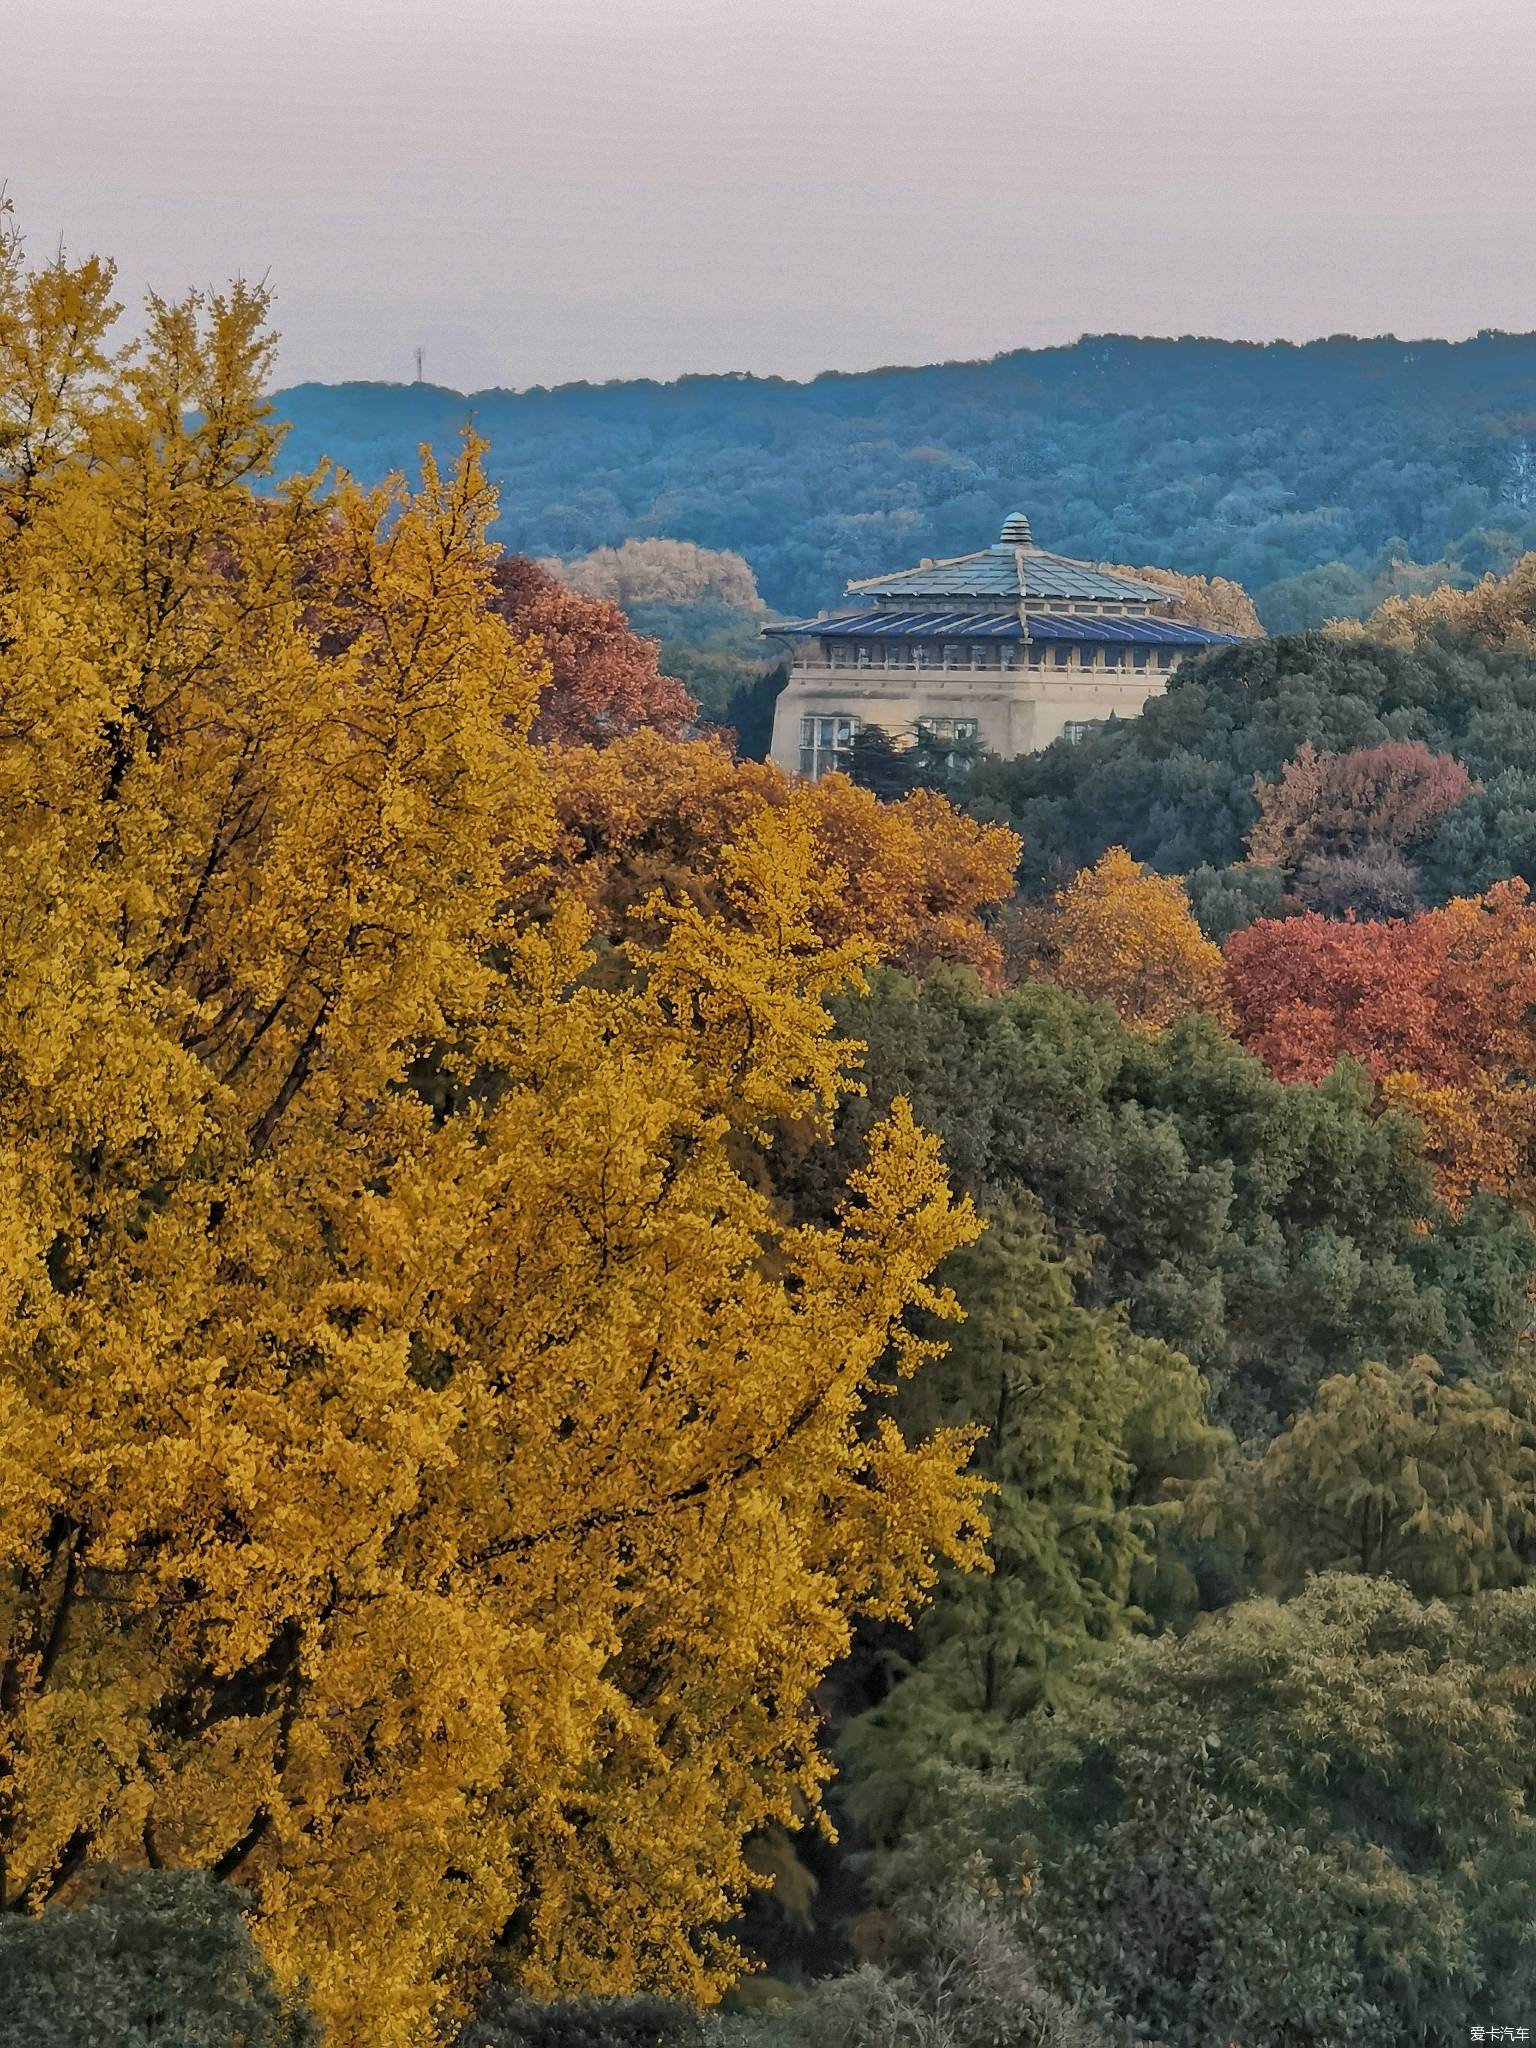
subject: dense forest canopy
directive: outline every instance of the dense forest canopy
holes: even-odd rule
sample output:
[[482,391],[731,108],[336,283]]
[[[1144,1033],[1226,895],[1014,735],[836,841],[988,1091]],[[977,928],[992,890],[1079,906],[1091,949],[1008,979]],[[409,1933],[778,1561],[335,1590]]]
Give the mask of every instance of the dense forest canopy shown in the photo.
[[[0,1975],[0,2048],[174,2038],[185,2047],[694,2048],[1435,2048],[1536,1993],[1536,899],[1536,551],[1503,576],[1418,595],[1403,552],[1507,553],[1512,525],[1457,539],[1434,463],[1489,458],[1480,517],[1524,492],[1514,340],[1415,350],[1108,343],[982,367],[786,386],[723,381],[510,398],[568,511],[597,443],[656,531],[557,521],[500,427],[501,517],[478,437],[374,488],[305,464],[268,411],[264,291],[150,301],[143,339],[115,358],[110,266],[26,268],[0,202]],[[1377,559],[1290,578],[1379,607],[1361,627],[1249,637],[1181,668],[1142,714],[1016,760],[882,742],[813,784],[733,750],[773,692],[756,628],[793,581],[971,541],[1018,487],[1134,414],[1165,412],[1163,495],[1096,481],[1064,543],[1161,570],[1186,615],[1247,604],[1214,543],[1181,571],[1199,507],[1320,498],[1393,515]],[[893,543],[891,477],[912,459],[939,475],[937,390],[992,455],[988,478],[905,506],[934,536]],[[839,511],[813,544],[769,502],[775,475]],[[446,440],[461,400],[383,393],[422,435]],[[1269,386],[1275,398],[1231,488],[1216,473]],[[741,533],[683,537],[708,490]],[[1201,349],[1217,363],[1194,411],[1175,387]]]
[[[1203,923],[1217,937],[1270,903],[1262,891],[1281,874],[1244,855],[1263,855],[1260,789],[1278,782],[1307,747],[1326,759],[1402,743],[1453,759],[1472,780],[1458,800],[1421,818],[1410,846],[1419,872],[1408,880],[1431,902],[1482,890],[1511,874],[1536,881],[1536,849],[1531,844],[1531,781],[1536,772],[1536,669],[1527,657],[1447,639],[1408,649],[1315,632],[1227,648],[1185,666],[1136,719],[1110,721],[1074,747],[1059,741],[1037,755],[979,763],[969,785],[971,805],[982,815],[1004,818],[1022,835],[1026,850],[1019,879],[1030,891],[1053,884],[1119,844],[1160,872],[1189,876]],[[1247,905],[1220,916],[1211,892],[1218,881]]]
[[421,441],[449,446],[469,415],[492,445],[487,467],[501,497],[495,537],[515,551],[567,559],[638,536],[662,536],[741,554],[769,604],[787,613],[815,612],[851,578],[983,545],[1016,501],[1026,505],[1042,543],[1070,554],[1233,578],[1255,593],[1266,627],[1285,631],[1368,610],[1393,593],[1503,570],[1536,541],[1536,336],[1489,332],[1462,343],[1336,337],[1301,345],[1093,336],[1067,347],[1015,351],[989,361],[825,375],[805,384],[741,375],[464,394],[429,385],[307,384],[277,393],[277,415],[292,422],[284,466],[300,468],[331,456],[368,481],[413,461]]

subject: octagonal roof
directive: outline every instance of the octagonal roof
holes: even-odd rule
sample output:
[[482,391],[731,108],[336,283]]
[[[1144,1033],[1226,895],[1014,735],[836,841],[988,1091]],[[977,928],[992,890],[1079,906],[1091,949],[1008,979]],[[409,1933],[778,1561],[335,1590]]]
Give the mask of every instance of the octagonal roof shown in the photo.
[[1026,514],[1014,511],[1003,523],[999,540],[985,549],[961,557],[923,563],[917,567],[848,583],[848,593],[863,598],[911,598],[925,602],[937,598],[984,598],[1026,602],[1079,599],[1147,603],[1168,601],[1167,590],[1035,546]]

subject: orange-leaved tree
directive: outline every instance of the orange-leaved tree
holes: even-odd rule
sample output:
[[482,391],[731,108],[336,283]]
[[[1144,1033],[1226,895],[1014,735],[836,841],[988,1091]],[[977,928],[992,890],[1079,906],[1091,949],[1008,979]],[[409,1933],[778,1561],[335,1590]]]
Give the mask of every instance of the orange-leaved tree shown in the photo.
[[1016,972],[1050,979],[1086,997],[1111,1002],[1123,1022],[1137,1030],[1158,1031],[1199,1012],[1228,1022],[1229,1011],[1220,949],[1200,931],[1181,882],[1146,871],[1124,848],[1115,847],[1073,878],[1048,905],[1026,907],[1012,916],[1009,942],[1010,964]]
[[454,473],[367,491],[313,477],[267,488],[278,441],[261,396],[271,359],[260,292],[151,305],[144,341],[114,362],[110,273],[98,264],[26,274],[13,243],[0,250],[0,1576],[0,1908],[41,1909],[98,1861],[200,1866],[250,1888],[258,1937],[285,1985],[304,1980],[337,2048],[426,2048],[498,1950],[536,1993],[648,1985],[712,1997],[736,1967],[725,1924],[751,1884],[745,1840],[814,1806],[823,1777],[813,1693],[861,1614],[904,1615],[945,1557],[975,1556],[980,1512],[963,1429],[911,1442],[864,1412],[873,1371],[921,1364],[907,1312],[951,1306],[926,1276],[977,1227],[898,1103],[827,1227],[788,1222],[745,1169],[780,1120],[827,1115],[847,1082],[823,996],[857,975],[861,951],[818,936],[824,856],[799,815],[765,808],[719,857],[720,917],[675,899],[638,972],[596,985],[578,903],[516,915],[508,870],[552,849],[557,827],[530,728],[544,675],[493,607],[492,501],[472,442]]
[[1457,1203],[1481,1185],[1535,1206],[1536,1086],[1536,912],[1524,883],[1509,880],[1477,899],[1460,899],[1411,919],[1361,923],[1308,916],[1257,923],[1229,938],[1224,955],[1241,1038],[1280,1079],[1319,1080],[1341,1055],[1359,1061],[1380,1085],[1384,1100],[1421,1117],[1446,1198]]
[[818,933],[831,945],[858,938],[880,959],[917,974],[933,963],[969,965],[994,987],[1000,975],[1001,947],[982,914],[1011,894],[1019,851],[1017,836],[1000,826],[976,822],[939,795],[921,791],[887,804],[839,774],[799,784],[768,763],[739,762],[715,739],[676,744],[650,731],[605,747],[552,749],[548,766],[560,836],[556,856],[538,877],[541,888],[574,887],[611,939],[631,934],[649,918],[655,891],[718,907],[728,851],[764,812],[781,812],[815,847],[821,886],[809,914]]

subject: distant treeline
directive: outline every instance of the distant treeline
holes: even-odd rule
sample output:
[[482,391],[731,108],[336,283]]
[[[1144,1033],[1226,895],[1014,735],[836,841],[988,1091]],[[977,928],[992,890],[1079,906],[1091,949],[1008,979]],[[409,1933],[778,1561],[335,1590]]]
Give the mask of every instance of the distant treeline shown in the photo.
[[1266,628],[1279,632],[1367,611],[1393,592],[1505,570],[1536,541],[1536,334],[1485,333],[1465,342],[1334,339],[1301,345],[1093,336],[1068,347],[1010,353],[987,362],[825,375],[807,384],[738,375],[463,394],[428,385],[303,385],[277,393],[278,412],[294,425],[283,459],[297,469],[330,455],[366,480],[412,463],[423,439],[445,447],[470,416],[491,442],[490,471],[502,494],[498,538],[521,553],[569,559],[635,536],[665,536],[743,555],[768,603],[787,614],[817,610],[854,577],[983,545],[1015,503],[1028,510],[1042,544],[1079,556],[1235,578],[1254,593]]

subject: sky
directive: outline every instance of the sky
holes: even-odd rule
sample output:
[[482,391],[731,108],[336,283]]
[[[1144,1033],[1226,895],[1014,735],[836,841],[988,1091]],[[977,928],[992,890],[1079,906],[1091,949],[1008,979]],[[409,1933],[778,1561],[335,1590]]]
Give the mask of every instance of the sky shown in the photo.
[[0,0],[0,173],[34,256],[111,254],[127,297],[265,276],[275,292],[280,381],[412,378],[419,347],[428,381],[465,389],[736,369],[804,378],[824,369],[974,357],[1106,331],[1297,339],[1342,332],[1459,337],[1487,327],[1536,328],[1536,0]]

